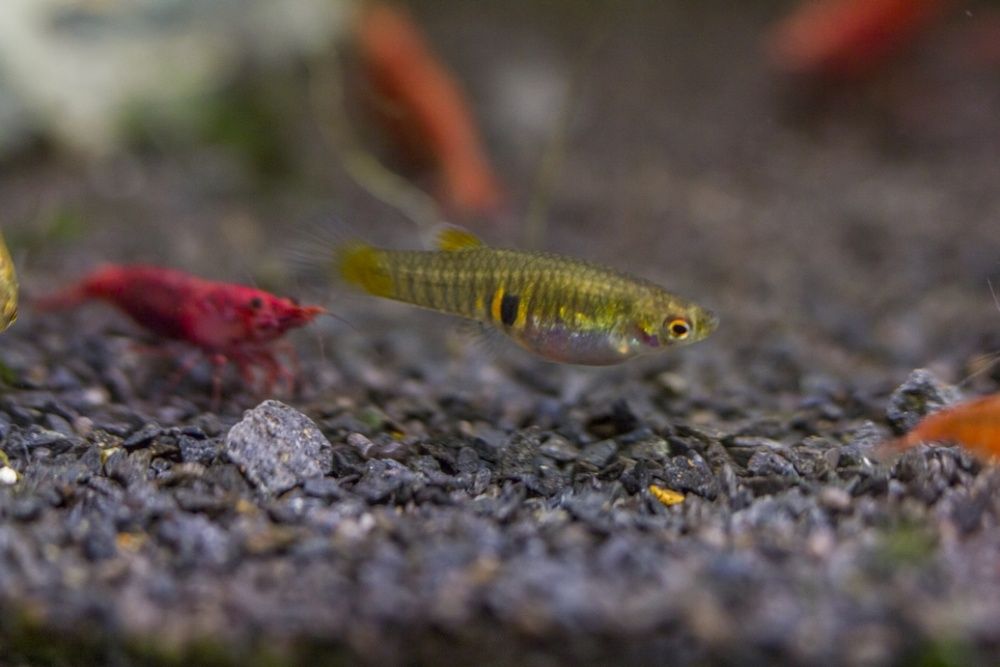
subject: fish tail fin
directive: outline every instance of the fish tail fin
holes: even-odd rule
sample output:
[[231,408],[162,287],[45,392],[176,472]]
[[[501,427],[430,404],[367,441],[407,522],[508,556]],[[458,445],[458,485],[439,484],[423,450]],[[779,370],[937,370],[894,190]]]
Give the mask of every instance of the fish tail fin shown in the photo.
[[393,292],[393,282],[384,264],[382,251],[375,247],[364,243],[356,242],[341,247],[336,254],[335,265],[340,276],[347,282],[374,296],[391,297]]

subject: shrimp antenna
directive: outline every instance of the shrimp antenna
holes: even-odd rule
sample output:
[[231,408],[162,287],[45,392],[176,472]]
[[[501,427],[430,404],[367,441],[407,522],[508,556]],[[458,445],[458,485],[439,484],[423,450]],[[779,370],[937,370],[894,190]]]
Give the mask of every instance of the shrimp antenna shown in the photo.
[[965,386],[974,379],[992,370],[1000,360],[1000,351],[978,356],[976,359],[982,363],[980,367],[973,371],[962,380],[957,386],[961,388]]
[[431,197],[385,166],[368,151],[363,148],[356,132],[347,119],[347,106],[345,102],[343,78],[341,74],[342,64],[337,54],[332,53],[328,64],[314,68],[309,77],[309,97],[321,133],[338,157],[351,179],[371,196],[396,210],[423,230],[437,225],[442,218],[438,205]]
[[[360,329],[347,319],[333,312],[333,311],[325,302],[322,306],[322,312],[317,313],[317,317],[330,317],[346,325],[357,333],[361,333]],[[299,282],[299,278],[296,276],[293,280],[298,291],[302,291]]]
[[325,349],[324,338],[321,333],[318,329],[314,329],[314,334],[319,351],[320,355],[320,359],[323,364],[327,363],[326,351]]
[[535,177],[535,186],[527,207],[524,226],[524,243],[528,249],[538,249],[543,244],[547,219],[547,215],[552,193],[558,177],[561,172],[567,150],[567,141],[577,95],[578,77],[574,77],[567,85],[548,140],[543,148]]
[[[958,384],[958,387],[962,387],[974,379],[988,372],[994,368],[1000,360],[1000,351],[991,353],[978,357],[982,362],[982,366],[971,373]],[[996,308],[1000,311],[1000,296],[995,289],[991,279],[987,278],[987,283]]]
[[250,268],[244,265],[245,266],[241,266],[240,272],[244,275],[244,280],[251,286],[256,289],[260,289],[260,285],[259,285],[255,275],[250,269]]
[[350,321],[342,316],[338,315],[324,303],[322,312],[318,313],[316,317],[330,317],[344,324],[356,333],[360,334],[363,332]]
[[343,317],[331,312],[327,310],[317,315],[319,317],[330,317],[346,325],[356,333],[361,334],[362,332],[360,329],[347,319]]
[[[547,216],[553,192],[563,167],[568,149],[570,128],[581,97],[588,74],[592,71],[594,61],[605,44],[609,42],[613,31],[608,27],[593,35],[585,46],[569,76],[563,92],[561,101],[556,109],[549,135],[542,148],[534,178],[534,183],[525,215],[523,242],[528,249],[538,249],[543,245],[547,224]],[[607,26],[609,21],[598,21],[596,25]]]

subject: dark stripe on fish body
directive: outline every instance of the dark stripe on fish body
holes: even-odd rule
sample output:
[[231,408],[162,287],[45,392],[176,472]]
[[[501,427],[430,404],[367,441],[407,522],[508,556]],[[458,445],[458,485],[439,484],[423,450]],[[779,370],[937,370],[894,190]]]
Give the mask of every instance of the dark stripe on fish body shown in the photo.
[[439,270],[436,277],[437,285],[437,291],[439,292],[440,308],[446,312],[455,313],[454,294],[454,285],[457,281],[455,276],[449,276],[445,270]]
[[491,296],[493,292],[491,282],[486,274],[477,274],[475,288],[475,292],[482,300],[482,306],[479,310],[478,317],[483,321],[490,321]]
[[430,304],[433,309],[442,310],[441,295],[441,290],[437,282],[438,268],[437,264],[431,264],[423,270],[422,280],[425,290],[426,303]]
[[500,319],[503,325],[510,328],[515,322],[517,318],[519,301],[519,296],[511,294],[503,294],[500,305]]
[[461,271],[455,279],[451,281],[451,285],[452,299],[456,312],[464,316],[468,316],[468,311],[466,308],[466,303],[465,294],[468,290],[467,281],[467,272]]
[[491,272],[484,272],[480,277],[478,288],[483,298],[484,307],[483,308],[483,321],[489,322],[492,321],[492,302],[496,289],[496,285]]
[[465,312],[462,306],[461,287],[464,280],[464,273],[460,272],[450,280],[446,280],[445,283],[448,295],[447,302],[451,312],[459,314],[464,314]]
[[400,298],[413,302],[415,296],[413,287],[414,279],[412,271],[406,270],[406,266],[397,266],[396,269],[405,269],[394,271],[396,278],[398,294]]
[[461,282],[462,276],[461,271],[457,271],[453,269],[442,267],[438,274],[439,288],[442,294],[443,308],[450,313],[461,314],[457,297],[458,289]]
[[[450,283],[454,280],[453,276],[447,276],[444,267],[439,266],[435,266],[430,275],[430,281],[433,286],[435,301],[435,307],[440,310],[447,312],[453,312],[450,305]],[[451,281],[446,279],[450,277]]]
[[537,291],[543,279],[543,276],[536,276],[533,280],[525,276],[524,284],[518,294],[519,299],[516,310],[514,328],[517,330],[523,329],[537,302]]
[[463,266],[455,266],[454,262],[442,262],[437,274],[437,278],[442,298],[442,309],[454,314],[469,316],[465,306],[465,296],[470,288],[469,282],[470,274]]
[[415,263],[412,268],[414,295],[416,302],[426,307],[433,307],[433,303],[430,298],[429,292],[427,288],[427,276],[423,266]]
[[460,288],[458,291],[463,309],[463,314],[467,317],[478,318],[481,314],[478,308],[478,295],[475,289],[475,280],[474,276],[471,272],[467,272]]

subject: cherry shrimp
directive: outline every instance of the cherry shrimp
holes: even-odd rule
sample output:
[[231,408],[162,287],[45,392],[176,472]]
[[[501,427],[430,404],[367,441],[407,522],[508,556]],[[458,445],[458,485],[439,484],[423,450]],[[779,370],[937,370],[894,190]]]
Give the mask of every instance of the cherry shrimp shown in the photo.
[[411,156],[431,163],[437,172],[439,202],[457,215],[488,215],[496,212],[502,201],[502,188],[487,158],[469,106],[455,80],[432,51],[415,23],[404,10],[385,3],[373,2],[362,10],[356,32],[359,52],[368,81],[392,110],[381,113],[384,122]]
[[868,75],[910,43],[940,15],[950,0],[810,0],[776,25],[770,34],[767,46],[773,61],[781,69],[798,74],[839,79],[854,79]]
[[902,451],[921,443],[938,442],[950,442],[957,443],[984,460],[990,460],[1000,456],[1000,394],[991,394],[946,408],[925,417],[910,431],[902,437],[888,443],[883,447],[887,452]]
[[[213,404],[217,405],[221,394],[221,371],[228,362],[234,363],[246,385],[254,385],[254,368],[261,368],[265,373],[263,388],[268,393],[280,378],[292,389],[295,375],[283,366],[276,355],[273,343],[291,329],[306,325],[326,310],[319,306],[302,306],[292,299],[280,297],[254,287],[206,280],[177,270],[145,265],[108,265],[94,271],[66,290],[41,299],[37,305],[44,310],[73,307],[85,301],[97,299],[112,304],[145,329],[159,336],[184,342],[200,350],[213,365]],[[181,366],[174,382],[180,382],[197,360],[196,356]]]
[[[882,448],[887,452],[903,451],[921,443],[936,442],[950,442],[957,443],[984,460],[991,460],[1000,457],[1000,393],[983,396],[951,406],[926,416],[910,431],[900,438],[886,443]],[[1000,356],[994,355],[987,365],[969,377],[966,381],[992,367]],[[1000,300],[991,282],[987,282],[996,305],[1000,311]]]

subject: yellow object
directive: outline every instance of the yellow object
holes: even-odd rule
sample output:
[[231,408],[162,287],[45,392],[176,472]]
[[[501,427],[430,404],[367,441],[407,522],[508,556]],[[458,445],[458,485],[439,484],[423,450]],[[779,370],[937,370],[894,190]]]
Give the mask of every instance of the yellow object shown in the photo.
[[438,251],[404,251],[383,249],[364,244],[352,244],[338,253],[337,266],[342,278],[368,293],[483,322],[496,327],[525,348],[551,361],[590,365],[611,365],[635,356],[701,340],[717,328],[717,317],[710,311],[673,294],[652,283],[604,266],[554,254],[487,247],[469,232],[449,228],[437,236]]
[[673,490],[655,485],[650,485],[648,489],[651,495],[664,505],[668,507],[682,503],[685,499],[684,494]]
[[17,320],[18,296],[18,283],[14,264],[1,232],[0,235],[0,332],[5,330]]
[[439,250],[446,251],[454,251],[483,246],[481,240],[472,233],[458,227],[450,226],[446,226],[438,232],[436,239],[436,244]]

